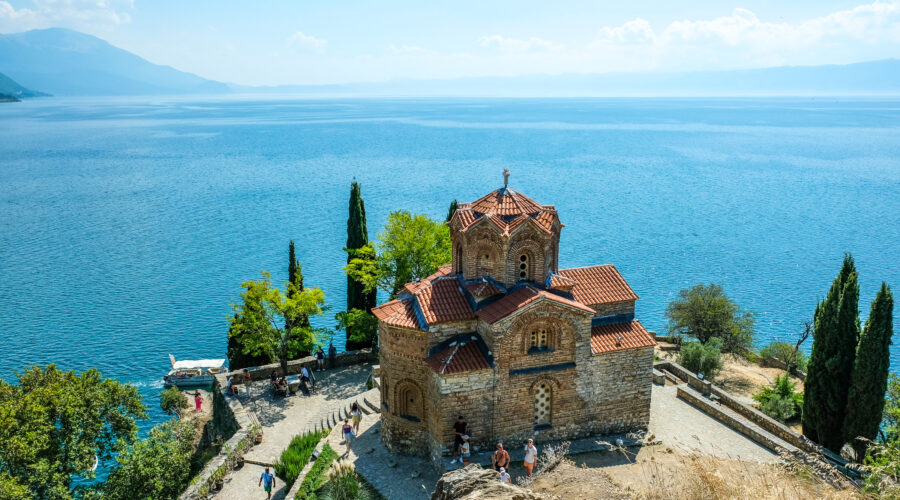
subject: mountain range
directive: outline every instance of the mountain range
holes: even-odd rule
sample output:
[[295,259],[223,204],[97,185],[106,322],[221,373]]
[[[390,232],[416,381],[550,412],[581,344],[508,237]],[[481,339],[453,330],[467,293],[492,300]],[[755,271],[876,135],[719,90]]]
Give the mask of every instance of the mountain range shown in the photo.
[[532,75],[509,77],[482,77],[447,79],[398,79],[382,82],[327,85],[251,86],[222,83],[151,62],[93,36],[66,29],[53,28],[0,35],[0,71],[9,76],[18,87],[38,89],[57,95],[138,95],[161,94],[273,93],[309,96],[471,96],[546,97],[664,96],[853,95],[900,95],[900,60],[891,59],[840,65],[777,67],[741,70],[693,72]]
[[4,74],[0,72],[0,102],[13,102],[21,100],[21,98],[26,98],[44,96],[48,96],[49,94],[28,89],[18,83]]

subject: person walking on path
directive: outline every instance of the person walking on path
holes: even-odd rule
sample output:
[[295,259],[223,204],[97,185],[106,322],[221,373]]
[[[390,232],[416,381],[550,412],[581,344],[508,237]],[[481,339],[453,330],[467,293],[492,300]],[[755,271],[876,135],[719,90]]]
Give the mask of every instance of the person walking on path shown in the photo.
[[245,368],[242,373],[243,379],[243,384],[244,384],[247,396],[250,396],[252,380],[249,370]]
[[337,353],[336,349],[333,344],[334,343],[330,343],[329,350],[328,349],[329,367],[334,368],[336,363],[336,359]]
[[510,457],[507,451],[503,447],[502,442],[498,442],[496,450],[492,456],[492,463],[494,470],[502,470],[508,468],[510,461]]
[[469,430],[468,425],[463,416],[459,416],[457,422],[453,424],[454,436],[454,442],[453,459],[450,464],[453,464],[459,461],[461,462],[460,453],[460,448],[463,442],[462,436],[469,434]]
[[275,478],[274,474],[270,473],[269,467],[265,467],[265,471],[261,475],[257,486],[262,485],[267,494],[267,500],[271,500],[272,494],[271,492],[275,485]]
[[342,430],[343,435],[346,445],[348,453],[351,449],[352,438],[354,438],[353,429],[348,419],[344,419]]
[[525,467],[528,477],[531,477],[537,458],[538,452],[535,446],[534,447],[533,439],[529,439],[525,447],[524,467]]
[[359,427],[361,419],[361,412],[357,402],[355,400],[351,406],[351,411],[350,413],[352,418],[353,428],[353,432],[358,435],[359,431]]
[[318,371],[325,371],[325,354],[323,349],[320,345],[315,354],[316,355]]
[[504,483],[511,484],[511,478],[504,467],[500,467],[499,470],[501,483]]
[[197,412],[201,411],[202,402],[202,398],[199,392],[200,391],[195,391],[194,397],[195,403],[195,412]]

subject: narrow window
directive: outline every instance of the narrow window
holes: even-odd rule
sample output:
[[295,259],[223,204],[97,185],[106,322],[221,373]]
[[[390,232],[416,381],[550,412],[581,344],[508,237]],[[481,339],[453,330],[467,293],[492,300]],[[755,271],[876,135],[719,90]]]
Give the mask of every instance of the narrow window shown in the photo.
[[546,349],[549,345],[549,336],[548,332],[546,328],[542,328],[540,329],[536,329],[531,331],[530,336],[530,349]]
[[552,403],[552,392],[548,383],[542,381],[536,388],[534,394],[534,426],[548,425],[551,423]]
[[519,279],[523,280],[527,279],[529,274],[528,271],[529,263],[529,259],[527,254],[523,254],[520,256],[519,269]]

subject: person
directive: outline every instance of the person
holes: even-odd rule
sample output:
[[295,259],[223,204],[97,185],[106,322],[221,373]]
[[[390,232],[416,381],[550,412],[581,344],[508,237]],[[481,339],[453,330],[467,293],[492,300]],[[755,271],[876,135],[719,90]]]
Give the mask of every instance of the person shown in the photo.
[[359,434],[359,426],[361,419],[361,411],[356,401],[354,401],[351,406],[351,411],[350,413],[352,418],[354,434]]
[[316,350],[317,367],[319,371],[325,371],[325,355],[324,351],[320,345],[317,351]]
[[457,422],[453,424],[454,436],[454,442],[453,459],[451,464],[461,461],[460,456],[460,448],[463,442],[462,436],[469,433],[468,425],[463,416],[459,416]]
[[503,447],[502,442],[498,442],[496,451],[492,456],[492,462],[494,470],[502,470],[509,467],[510,457],[507,451]]
[[233,395],[237,395],[237,388],[234,384],[234,377],[233,375],[228,378],[227,382],[227,386],[228,392],[229,392]]
[[504,467],[500,467],[499,469],[500,477],[500,481],[503,483],[511,484],[511,478]]
[[288,385],[286,381],[285,377],[279,377],[276,383],[276,393],[284,395],[288,395]]
[[533,439],[528,439],[525,449],[524,465],[528,477],[531,477],[537,458],[538,452],[535,446],[534,447]]
[[329,364],[330,367],[334,368],[336,361],[336,357],[337,353],[332,341],[330,344],[328,352]]
[[202,399],[200,394],[199,391],[195,391],[194,397],[195,401],[195,411],[197,412],[201,411]]
[[275,485],[275,476],[270,471],[269,467],[265,467],[264,471],[261,475],[257,486],[262,485],[267,494],[267,499],[271,500],[271,492]]
[[246,393],[248,396],[250,395],[252,380],[249,370],[245,368],[243,371],[243,382],[245,387]]
[[273,386],[277,385],[277,376],[275,371],[272,371],[270,375],[270,382]]
[[348,419],[344,419],[342,430],[343,436],[345,440],[348,451],[350,450],[351,446],[352,439],[354,438],[353,429]]
[[314,382],[314,378],[312,376],[310,371],[304,366],[302,366],[300,374],[300,381],[306,386],[307,390],[311,392],[315,385],[309,382]]
[[461,446],[460,445],[460,450],[462,458],[462,463],[463,467],[469,466],[470,456],[470,452],[469,435],[463,435],[462,438],[463,442]]

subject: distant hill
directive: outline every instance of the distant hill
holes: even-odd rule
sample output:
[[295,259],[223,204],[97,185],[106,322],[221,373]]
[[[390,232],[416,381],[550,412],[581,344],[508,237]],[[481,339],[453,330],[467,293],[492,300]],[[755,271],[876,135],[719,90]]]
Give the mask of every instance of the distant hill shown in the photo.
[[483,77],[429,80],[403,79],[377,83],[357,83],[334,85],[302,85],[267,87],[231,86],[236,92],[263,93],[292,93],[309,95],[418,96],[601,97],[612,96],[739,96],[900,95],[900,60],[885,60],[839,65],[777,67],[745,70],[695,72],[532,75],[509,77]]
[[209,80],[165,66],[153,64],[134,54],[114,46],[96,37],[67,29],[54,28],[0,35],[0,70],[22,85],[43,90],[58,95],[135,95],[158,94],[212,93],[230,92],[225,84]]
[[48,96],[49,94],[28,89],[22,86],[4,74],[0,72],[0,99],[6,98],[4,102],[17,101],[22,98],[26,98],[44,96]]

